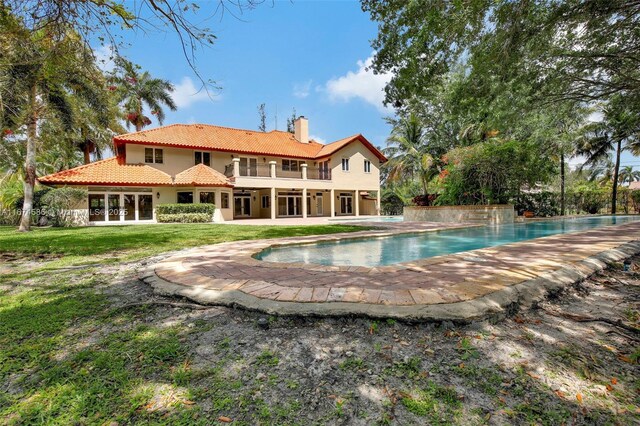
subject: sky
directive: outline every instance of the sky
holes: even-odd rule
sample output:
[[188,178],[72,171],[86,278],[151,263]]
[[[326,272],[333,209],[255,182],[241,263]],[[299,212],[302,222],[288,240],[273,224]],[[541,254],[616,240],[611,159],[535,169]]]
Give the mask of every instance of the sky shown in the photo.
[[[259,124],[258,105],[265,102],[267,114],[267,130],[286,130],[286,121],[293,111],[308,118],[310,137],[322,143],[328,143],[360,132],[376,146],[383,146],[391,128],[383,120],[393,112],[383,106],[383,88],[389,76],[376,75],[366,69],[373,52],[369,42],[376,36],[377,27],[361,9],[358,1],[294,1],[268,2],[242,14],[240,20],[228,15],[206,23],[218,38],[214,46],[198,51],[196,67],[205,80],[212,79],[222,89],[211,93],[212,98],[203,91],[198,93],[200,82],[184,58],[178,39],[171,33],[128,34],[125,40],[128,45],[121,53],[156,77],[170,80],[176,87],[173,97],[179,107],[176,112],[166,111],[165,125],[175,123],[202,123],[256,130]],[[108,57],[108,47],[102,47],[97,52],[103,57]],[[200,8],[204,9],[208,6],[203,1]],[[159,125],[156,121],[149,128]]]
[[[383,118],[393,115],[393,111],[383,105],[384,94],[383,89],[390,75],[376,75],[368,69],[373,53],[370,41],[377,35],[377,25],[361,10],[359,1],[343,0],[277,0],[269,1],[236,17],[226,14],[221,20],[219,15],[206,24],[218,38],[213,47],[199,50],[196,57],[196,67],[205,80],[213,80],[220,89],[209,94],[199,90],[201,84],[185,58],[177,36],[170,32],[124,33],[126,45],[121,53],[156,77],[170,80],[176,87],[173,97],[179,108],[174,112],[166,110],[165,125],[176,123],[202,123],[256,130],[259,124],[258,105],[265,102],[267,114],[267,130],[286,130],[286,121],[293,111],[308,118],[310,137],[321,143],[328,143],[360,132],[376,146],[383,147],[391,129]],[[640,159],[625,151],[621,164],[640,168]],[[97,49],[98,57],[104,59],[108,68],[109,47],[104,46]],[[208,16],[207,9],[217,2],[200,2],[199,16]],[[578,158],[570,161],[572,168],[584,160]],[[154,121],[150,128],[159,126],[152,115]]]

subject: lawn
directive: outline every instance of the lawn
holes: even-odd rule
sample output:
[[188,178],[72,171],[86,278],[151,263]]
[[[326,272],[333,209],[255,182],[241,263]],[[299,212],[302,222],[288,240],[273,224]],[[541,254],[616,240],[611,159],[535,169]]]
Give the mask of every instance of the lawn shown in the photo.
[[36,229],[27,233],[18,233],[15,227],[0,227],[0,252],[21,255],[57,255],[77,257],[109,254],[124,260],[131,260],[153,255],[168,251],[203,245],[242,240],[317,235],[358,231],[366,228],[350,225],[272,226],[229,225],[213,224],[167,224],[161,225],[112,226],[70,228],[50,228]]

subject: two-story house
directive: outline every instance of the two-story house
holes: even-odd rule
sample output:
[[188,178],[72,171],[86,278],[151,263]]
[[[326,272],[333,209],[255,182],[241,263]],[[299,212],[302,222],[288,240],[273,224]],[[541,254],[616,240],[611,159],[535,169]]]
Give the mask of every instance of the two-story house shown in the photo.
[[39,178],[42,184],[57,186],[73,186],[86,188],[88,192],[87,202],[77,210],[80,222],[88,224],[142,222],[154,222],[156,204],[173,203],[214,203],[217,207],[213,221],[226,221],[243,218],[264,218],[377,215],[380,210],[380,166],[387,158],[360,133],[325,145],[309,139],[308,120],[301,116],[295,123],[295,134],[282,131],[263,132],[197,124],[188,125],[178,124],[122,135],[114,138],[115,157],[99,161]]

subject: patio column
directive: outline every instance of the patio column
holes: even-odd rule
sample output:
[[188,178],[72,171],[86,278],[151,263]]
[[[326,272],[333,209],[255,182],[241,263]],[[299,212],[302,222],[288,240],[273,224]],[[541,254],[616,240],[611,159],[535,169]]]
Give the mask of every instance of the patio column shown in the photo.
[[302,174],[302,179],[305,180],[307,179],[307,163],[303,163],[301,164]]
[[[307,208],[307,188],[303,188],[302,191],[302,216],[303,218],[307,218],[307,213],[308,215]],[[302,170],[306,170],[306,167],[305,169]]]
[[381,214],[381,191],[379,188],[377,191],[377,202],[376,200],[377,215],[380,216]]
[[275,161],[271,161],[269,162],[270,170],[270,177],[272,178],[276,178],[276,168],[277,162]]
[[[276,219],[276,212],[277,202],[276,193],[276,189],[277,188],[273,187],[270,190],[270,208],[271,218],[272,220]],[[272,168],[273,172],[275,168],[275,166],[274,165]]]
[[330,217],[335,217],[335,191],[336,190],[332,189],[330,191],[330,209],[331,207],[330,213]]
[[240,176],[240,159],[238,158],[233,158],[233,176],[236,177]]
[[360,203],[359,196],[359,190],[355,190],[355,211],[355,216],[359,216],[359,201]]

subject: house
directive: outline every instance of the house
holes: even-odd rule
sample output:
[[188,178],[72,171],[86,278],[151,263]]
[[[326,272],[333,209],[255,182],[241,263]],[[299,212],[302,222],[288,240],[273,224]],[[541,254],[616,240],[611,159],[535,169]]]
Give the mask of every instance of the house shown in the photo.
[[308,120],[301,116],[295,122],[295,134],[282,131],[262,132],[199,124],[176,124],[114,137],[115,157],[99,161],[39,178],[39,182],[47,185],[84,187],[88,192],[87,202],[76,210],[80,222],[86,224],[141,222],[154,222],[156,205],[168,203],[213,203],[217,206],[214,221],[218,222],[244,218],[264,218],[377,215],[380,211],[380,165],[387,160],[361,133],[325,145],[309,139]]

